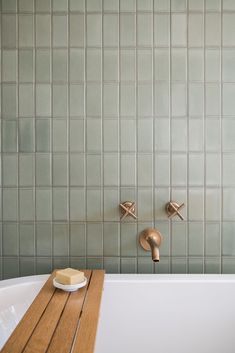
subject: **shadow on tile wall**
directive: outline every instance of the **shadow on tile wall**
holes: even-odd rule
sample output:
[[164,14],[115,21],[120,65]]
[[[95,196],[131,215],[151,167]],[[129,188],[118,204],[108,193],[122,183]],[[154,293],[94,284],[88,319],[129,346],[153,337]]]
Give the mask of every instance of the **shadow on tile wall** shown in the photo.
[[[50,272],[54,267],[105,268],[107,272],[172,273],[224,273],[235,272],[235,86],[235,3],[230,1],[168,0],[1,0],[1,15],[1,200],[0,273],[2,278]],[[153,265],[149,254],[140,249],[137,242],[139,231],[150,226],[156,226],[164,236],[160,264]],[[163,208],[170,199],[186,203],[184,214],[186,221],[168,221]],[[138,220],[119,221],[119,201],[132,200],[137,203]]]

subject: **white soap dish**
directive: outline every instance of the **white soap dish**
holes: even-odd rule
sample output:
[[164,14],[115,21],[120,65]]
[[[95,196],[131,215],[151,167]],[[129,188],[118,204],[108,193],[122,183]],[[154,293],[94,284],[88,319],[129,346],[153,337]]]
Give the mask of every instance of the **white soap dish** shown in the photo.
[[67,291],[72,292],[77,290],[85,286],[86,286],[87,282],[87,278],[85,277],[84,276],[84,281],[77,284],[65,285],[62,284],[58,282],[57,281],[55,277],[53,279],[53,283],[54,287],[61,289],[65,291]]

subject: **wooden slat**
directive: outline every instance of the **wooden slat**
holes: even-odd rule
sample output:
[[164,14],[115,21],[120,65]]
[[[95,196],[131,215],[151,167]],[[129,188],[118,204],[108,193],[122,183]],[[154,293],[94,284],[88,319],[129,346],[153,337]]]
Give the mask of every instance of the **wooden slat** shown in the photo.
[[33,333],[29,340],[25,349],[23,352],[26,353],[45,353],[48,347],[61,316],[63,310],[69,296],[69,292],[67,292],[60,290],[56,290],[52,298],[45,311]]
[[[71,293],[64,310],[49,347],[46,353],[67,353],[71,352],[71,350],[77,327],[84,302],[87,292],[88,284],[86,287],[82,288],[78,291]],[[91,271],[83,271],[89,283],[91,275]]]
[[0,353],[21,353],[35,328],[49,302],[55,291],[55,289],[52,284],[54,276],[56,271],[54,271],[46,282],[33,302],[15,329],[13,333],[5,344]]
[[100,270],[93,270],[87,294],[83,308],[83,312],[80,321],[78,331],[75,340],[74,344],[73,353],[94,353],[95,343],[96,334],[99,316],[99,312],[102,294],[104,278],[104,271]]

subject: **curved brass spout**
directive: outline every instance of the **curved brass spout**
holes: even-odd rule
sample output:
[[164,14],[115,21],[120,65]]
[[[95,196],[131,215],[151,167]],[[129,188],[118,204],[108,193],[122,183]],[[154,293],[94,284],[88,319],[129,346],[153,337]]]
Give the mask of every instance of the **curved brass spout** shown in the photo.
[[148,228],[144,230],[141,233],[139,238],[140,244],[144,249],[144,250],[149,251],[151,250],[152,256],[152,260],[155,262],[159,262],[160,258],[159,249],[160,246],[162,241],[162,237],[161,233],[157,230],[152,228]]

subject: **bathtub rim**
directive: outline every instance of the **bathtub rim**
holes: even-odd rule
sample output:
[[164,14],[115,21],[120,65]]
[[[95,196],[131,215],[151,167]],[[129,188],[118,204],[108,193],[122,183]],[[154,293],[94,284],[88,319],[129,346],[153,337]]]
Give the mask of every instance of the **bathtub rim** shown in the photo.
[[[235,283],[235,274],[105,274],[105,283],[140,283],[138,282],[145,283],[202,283]],[[45,282],[49,278],[50,274],[42,274],[38,275],[26,276],[14,278],[2,280],[0,282],[0,290],[8,287],[31,283],[40,282]]]

